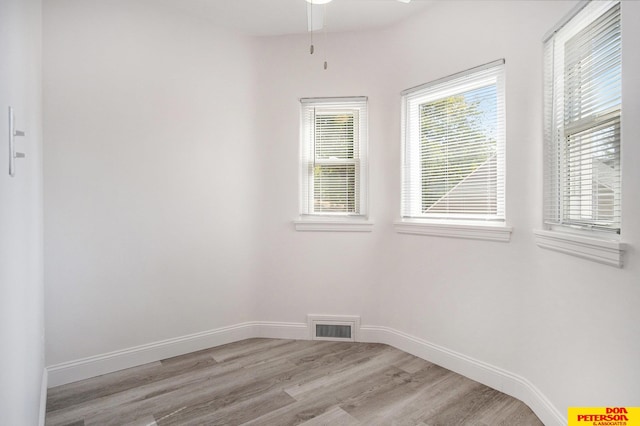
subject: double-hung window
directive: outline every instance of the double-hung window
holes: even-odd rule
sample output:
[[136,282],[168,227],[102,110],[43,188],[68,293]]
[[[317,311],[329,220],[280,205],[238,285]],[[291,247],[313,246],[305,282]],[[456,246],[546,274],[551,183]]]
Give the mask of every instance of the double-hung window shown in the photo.
[[[459,230],[465,225],[480,227],[499,227],[505,223],[505,125],[504,60],[500,60],[402,92],[402,136],[403,142],[402,163],[402,195],[401,214],[404,223],[439,223],[457,224]],[[509,231],[495,238],[501,240],[508,239]],[[401,232],[406,231],[401,222],[395,227]],[[473,238],[475,234],[467,235],[462,234],[453,236]]]
[[621,180],[620,157],[621,93],[621,50],[620,5],[616,2],[591,2],[545,42],[545,107],[546,181],[545,192],[545,223],[550,226],[619,233],[621,222]]
[[621,76],[622,64],[620,3],[616,1],[593,1],[579,6],[544,42],[545,55],[545,157],[544,216],[545,230],[535,231],[538,246],[620,267],[625,246],[619,239],[621,228]]
[[349,98],[301,98],[300,171],[300,212],[302,219],[346,220],[363,219],[367,217],[367,174],[367,97],[353,97]]

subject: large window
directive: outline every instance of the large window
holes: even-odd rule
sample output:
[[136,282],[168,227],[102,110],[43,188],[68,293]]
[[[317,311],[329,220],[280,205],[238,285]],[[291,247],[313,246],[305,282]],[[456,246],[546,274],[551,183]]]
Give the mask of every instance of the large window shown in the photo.
[[309,98],[301,99],[301,136],[300,207],[301,215],[330,216],[344,217],[349,216],[366,216],[366,188],[367,118],[367,100],[364,96],[355,98]]
[[504,61],[501,60],[402,92],[403,114],[402,123],[403,137],[402,218],[407,219],[438,219],[505,222],[505,178]]
[[545,43],[545,197],[545,223],[553,229],[577,229],[619,233],[621,224],[620,128],[621,124],[621,48],[620,5],[616,2],[591,2],[551,35]]

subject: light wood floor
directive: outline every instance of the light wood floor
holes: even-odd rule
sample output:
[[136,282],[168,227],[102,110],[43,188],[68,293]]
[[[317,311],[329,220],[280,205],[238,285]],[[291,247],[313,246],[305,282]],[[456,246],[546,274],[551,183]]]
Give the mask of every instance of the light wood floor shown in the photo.
[[542,424],[532,411],[521,402],[493,389],[386,345],[380,344],[262,339],[250,339],[50,389],[47,401],[46,425],[241,425],[432,425],[522,426]]

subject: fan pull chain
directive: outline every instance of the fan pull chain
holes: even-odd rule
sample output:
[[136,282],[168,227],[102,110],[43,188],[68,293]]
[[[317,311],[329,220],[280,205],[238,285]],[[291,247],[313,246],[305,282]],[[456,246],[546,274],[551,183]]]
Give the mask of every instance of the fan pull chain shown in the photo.
[[324,66],[324,70],[327,70],[328,66],[327,57],[328,44],[327,43],[327,29],[326,31],[327,23],[327,8],[326,4],[322,7],[324,8],[323,19],[323,26],[324,42],[325,46],[324,53],[325,51]]
[[313,3],[311,3],[307,5],[310,9],[310,53],[312,56],[314,52],[313,35],[314,24],[313,17]]

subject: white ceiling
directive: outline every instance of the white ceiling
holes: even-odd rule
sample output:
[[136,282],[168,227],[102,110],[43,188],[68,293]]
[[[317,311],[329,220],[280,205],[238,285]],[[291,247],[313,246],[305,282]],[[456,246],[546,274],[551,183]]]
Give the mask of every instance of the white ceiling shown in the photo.
[[[307,29],[307,4],[305,0],[155,0],[161,3],[188,13],[195,14],[220,26],[250,35],[265,36],[306,33]],[[389,26],[403,20],[427,7],[435,0],[414,0],[407,4],[394,0],[334,0],[326,6],[326,31],[331,32],[358,31]]]

